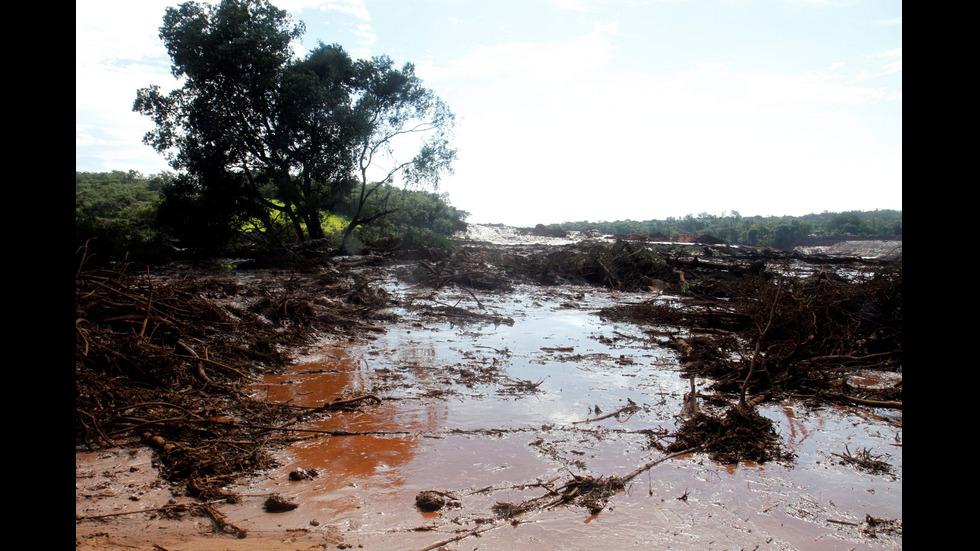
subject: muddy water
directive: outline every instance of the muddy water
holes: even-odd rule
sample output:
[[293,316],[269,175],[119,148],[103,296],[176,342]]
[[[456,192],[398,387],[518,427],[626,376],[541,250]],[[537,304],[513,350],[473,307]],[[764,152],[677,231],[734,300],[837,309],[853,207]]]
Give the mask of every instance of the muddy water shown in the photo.
[[[369,549],[422,549],[474,530],[482,533],[445,545],[450,549],[900,549],[901,535],[861,533],[866,516],[902,520],[901,416],[895,412],[829,408],[812,410],[791,401],[761,410],[776,424],[786,446],[798,456],[793,464],[721,466],[698,454],[669,460],[639,475],[596,516],[579,507],[565,506],[529,513],[513,524],[495,519],[490,507],[499,502],[516,503],[546,494],[541,482],[563,483],[573,475],[622,476],[663,454],[650,446],[651,439],[676,428],[687,381],[679,376],[675,357],[636,325],[604,323],[594,312],[604,306],[642,298],[593,288],[524,288],[502,295],[447,291],[432,295],[391,283],[390,290],[403,300],[402,319],[369,344],[329,343],[281,375],[267,377],[254,391],[268,400],[311,406],[346,397],[375,393],[383,402],[333,414],[302,426],[312,431],[349,431],[358,435],[328,436],[317,434],[281,453],[282,466],[238,489],[247,499],[228,511],[228,520],[257,533],[286,530],[326,536]],[[870,474],[841,463],[835,453],[870,449],[892,465],[892,474]],[[513,324],[470,323],[425,314],[441,304],[513,319]],[[425,514],[415,508],[415,496],[422,490],[438,490],[457,497],[461,506]],[[260,506],[269,493],[278,493],[300,505],[288,513],[268,514]],[[317,470],[316,479],[290,482],[287,474],[298,467]],[[634,414],[589,421],[633,402],[640,407]]]

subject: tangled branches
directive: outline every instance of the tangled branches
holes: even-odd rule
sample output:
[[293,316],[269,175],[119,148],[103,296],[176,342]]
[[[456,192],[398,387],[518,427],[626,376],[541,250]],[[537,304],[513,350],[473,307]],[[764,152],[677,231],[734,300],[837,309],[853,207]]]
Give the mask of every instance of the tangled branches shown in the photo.
[[[757,392],[771,389],[820,392],[831,391],[843,384],[843,376],[856,370],[865,369],[902,372],[902,267],[900,263],[881,268],[868,275],[851,280],[822,271],[805,278],[782,278],[781,282],[783,293],[775,283],[743,278],[736,306],[753,320],[751,327],[742,333],[743,340],[757,348],[759,354],[742,353],[742,359],[733,363],[726,381],[729,385],[748,384]],[[759,368],[753,372],[750,365],[754,357],[758,357]]]
[[[668,325],[687,329],[692,336],[673,339],[668,343],[678,351],[685,372],[715,379],[714,390],[743,394],[744,389],[753,394],[766,392],[787,393],[843,392],[846,388],[845,376],[855,370],[866,369],[901,372],[902,365],[902,265],[898,263],[881,267],[850,280],[824,270],[806,277],[746,273],[734,280],[726,278],[723,294],[695,296],[679,304],[654,300],[638,304],[614,307],[601,312],[608,319],[626,320],[653,325]],[[879,396],[878,400],[894,400],[896,396]],[[705,288],[722,289],[713,283]]]
[[675,442],[666,448],[668,452],[675,452],[695,448],[703,449],[712,459],[721,463],[736,463],[740,461],[749,461],[760,463],[776,460],[785,460],[792,459],[792,454],[783,450],[771,421],[758,413],[755,409],[740,402],[729,409],[723,417],[717,417],[700,412],[689,419],[678,429]]
[[711,378],[717,395],[739,396],[720,418],[701,412],[684,422],[670,451],[701,446],[717,461],[764,461],[787,458],[770,423],[753,409],[761,401],[787,395],[806,396],[829,402],[843,401],[874,407],[901,408],[901,384],[888,388],[857,388],[848,383],[848,376],[859,370],[902,372],[902,267],[900,262],[886,265],[847,278],[822,270],[805,277],[789,275],[791,270],[774,273],[746,271],[738,277],[712,278],[702,264],[699,273],[707,282],[701,294],[680,302],[652,301],[607,309],[601,313],[608,319],[629,320],[644,324],[679,327],[691,333],[688,337],[672,336],[668,343],[677,350],[685,375]]
[[234,499],[219,489],[237,476],[271,464],[268,451],[286,442],[282,431],[276,430],[295,420],[295,412],[283,406],[251,400],[247,385],[265,370],[280,368],[289,360],[286,350],[308,343],[313,336],[324,332],[363,331],[366,319],[388,300],[382,290],[362,278],[334,271],[335,277],[276,277],[243,285],[236,281],[191,277],[152,277],[150,273],[136,274],[123,264],[112,270],[76,271],[75,443],[94,449],[139,443],[155,448],[159,458],[163,477],[186,483],[187,493],[206,499]]
[[236,411],[241,423],[246,417],[267,422],[285,414],[270,406],[251,402],[238,384],[251,378],[256,364],[281,362],[284,358],[272,344],[247,347],[226,336],[240,331],[249,332],[248,324],[259,324],[258,319],[235,319],[203,297],[200,282],[182,281],[168,283],[153,280],[148,274],[134,275],[123,268],[76,274],[76,303],[75,422],[76,442],[92,448],[110,447],[140,440],[158,450],[166,478],[187,481],[191,494],[212,497],[230,475],[265,465],[262,438],[228,418],[225,412]]

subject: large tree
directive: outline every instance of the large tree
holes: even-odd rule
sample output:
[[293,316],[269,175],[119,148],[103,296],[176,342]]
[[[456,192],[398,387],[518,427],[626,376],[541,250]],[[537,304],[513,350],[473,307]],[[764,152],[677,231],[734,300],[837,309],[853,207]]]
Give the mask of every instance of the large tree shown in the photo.
[[[382,205],[380,209],[370,210],[366,208],[372,196],[390,187],[396,177],[401,177],[407,185],[430,184],[437,187],[441,173],[449,172],[457,151],[449,145],[455,117],[445,104],[429,90],[423,87],[411,64],[406,64],[400,69],[396,69],[391,59],[385,55],[359,62],[360,73],[365,77],[360,83],[362,92],[355,109],[368,124],[370,131],[356,148],[355,156],[358,190],[351,203],[350,222],[343,234],[343,241],[347,245],[355,227],[391,213],[392,209],[382,207],[387,203],[385,197],[375,197],[375,204]],[[398,152],[405,149],[417,152],[411,157],[398,156]],[[414,147],[401,147],[409,144]]]
[[[449,142],[454,119],[450,110],[415,75],[411,63],[398,70],[387,56],[355,61],[338,45],[321,44],[301,60],[293,55],[291,44],[303,34],[305,28],[266,0],[224,0],[216,6],[194,2],[167,9],[160,35],[172,60],[172,73],[181,80],[183,86],[165,95],[157,85],[138,90],[134,110],[153,118],[155,127],[143,140],[167,156],[178,175],[168,197],[172,204],[196,204],[199,212],[192,217],[215,215],[211,223],[229,232],[250,226],[272,240],[280,240],[277,221],[285,219],[299,239],[323,237],[321,216],[346,206],[351,217],[345,241],[356,227],[386,213],[385,209],[365,214],[365,203],[378,190],[395,181],[436,183],[456,155]],[[413,153],[403,158],[396,156],[407,145]],[[377,167],[384,158],[384,170]]]

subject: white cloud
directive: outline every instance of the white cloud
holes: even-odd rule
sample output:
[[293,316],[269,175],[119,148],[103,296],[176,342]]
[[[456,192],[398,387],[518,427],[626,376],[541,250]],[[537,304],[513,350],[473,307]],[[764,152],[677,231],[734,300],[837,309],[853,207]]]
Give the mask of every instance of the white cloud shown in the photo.
[[[320,11],[332,11],[351,16],[357,20],[367,22],[372,21],[372,16],[365,0],[274,0],[275,5],[288,11],[296,19],[302,20],[305,14],[300,12],[309,9],[316,9]],[[377,36],[369,23],[355,23],[350,28],[350,32],[361,40],[356,48],[352,46],[347,48],[349,54],[356,58],[369,58],[372,54],[370,46],[376,42]],[[301,57],[309,51],[301,45],[294,45],[297,56]]]
[[368,21],[372,20],[372,16],[367,6],[366,0],[272,0],[274,5],[289,12],[294,19],[302,20],[306,14],[300,13],[307,10],[330,11],[338,12],[352,16],[358,20]]
[[170,72],[169,57],[157,34],[167,6],[175,4],[173,0],[149,0],[138,2],[122,0],[78,1],[76,9],[76,167],[80,170],[103,170],[152,167],[163,168],[166,163],[148,147],[141,143],[143,134],[151,128],[152,122],[131,110],[138,88],[159,84],[165,91],[177,85]]
[[371,26],[367,24],[358,24],[351,32],[362,39],[362,43],[369,45],[373,44],[377,38],[376,34],[372,30]]
[[371,20],[371,15],[366,5],[365,0],[330,0],[318,3],[321,10],[332,10],[351,15],[359,19],[366,20]]
[[[614,3],[607,0],[554,0],[554,4],[560,9],[579,11],[583,12],[603,8],[610,4],[629,5],[643,5],[649,3],[651,0],[616,0]],[[685,2],[688,0],[652,0],[658,3],[672,3]]]
[[515,42],[486,46],[477,46],[463,57],[452,60],[445,66],[436,66],[430,63],[419,62],[420,73],[428,80],[439,80],[473,78],[480,81],[493,80],[508,80],[545,82],[564,81],[581,78],[583,74],[594,73],[611,54],[612,48],[606,35],[611,32],[609,26],[603,27],[597,26],[595,31],[567,41],[545,42]]
[[569,9],[579,11],[585,11],[586,8],[584,0],[555,0],[555,4],[562,9]]
[[891,74],[901,72],[903,68],[902,55],[902,47],[889,50],[874,55],[874,58],[884,60],[895,60],[886,62],[872,70],[867,69],[854,76],[855,80],[865,80],[880,77]]
[[148,0],[137,2],[125,0],[84,0],[76,3],[76,66],[123,60],[136,60],[166,56],[166,51],[156,31],[162,24],[166,7],[174,4],[173,0]]
[[615,23],[606,24],[596,23],[595,22],[594,27],[596,31],[606,33],[611,33],[615,34],[618,30],[618,25]]
[[836,81],[840,77],[812,72],[801,75],[763,75],[749,76],[746,83],[756,101],[770,104],[804,103],[811,102],[856,105],[866,104],[884,97],[884,89],[861,86]]
[[[889,196],[889,186],[901,181],[900,155],[875,142],[852,111],[864,105],[893,98],[880,89],[848,84],[842,75],[815,73],[795,75],[739,72],[725,64],[700,63],[680,73],[664,77],[606,72],[598,62],[572,87],[570,81],[499,79],[480,89],[471,89],[450,104],[464,114],[457,133],[460,156],[456,174],[445,185],[458,208],[478,205],[483,218],[472,221],[528,224],[590,219],[644,219],[736,209],[745,214],[792,214],[785,205],[787,194],[802,195],[795,208],[812,212],[842,209],[828,201],[865,194],[867,208],[878,208],[874,195]],[[804,190],[823,190],[810,198]]]
[[898,61],[890,63],[884,65],[882,74],[888,74],[902,71],[902,61]]

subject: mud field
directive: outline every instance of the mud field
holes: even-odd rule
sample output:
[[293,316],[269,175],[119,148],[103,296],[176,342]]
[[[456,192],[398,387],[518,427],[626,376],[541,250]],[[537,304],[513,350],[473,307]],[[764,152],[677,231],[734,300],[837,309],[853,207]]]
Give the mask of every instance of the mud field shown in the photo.
[[649,243],[636,236],[535,235],[476,226],[451,255],[428,251],[408,258],[382,250],[363,257],[330,257],[308,248],[242,267],[184,267],[151,273],[79,270],[76,275],[76,549],[192,550],[211,549],[900,549],[902,545],[901,261],[778,253],[723,245]]

